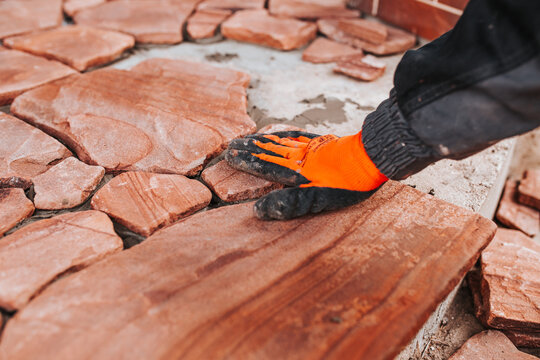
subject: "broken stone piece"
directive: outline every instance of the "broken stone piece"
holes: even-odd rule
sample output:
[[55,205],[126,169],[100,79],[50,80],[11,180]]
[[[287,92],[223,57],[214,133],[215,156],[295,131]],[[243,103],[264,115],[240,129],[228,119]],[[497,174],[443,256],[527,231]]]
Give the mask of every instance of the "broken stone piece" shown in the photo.
[[277,123],[275,124],[270,124],[265,126],[258,130],[258,133],[265,134],[269,134],[277,132],[288,131],[299,131],[306,132],[306,130],[302,128],[291,125],[281,123]]
[[491,239],[496,225],[472,212],[434,198],[401,184],[390,181],[363,203],[340,210],[288,221],[260,221],[253,214],[253,203],[228,206],[200,213],[159,231],[142,243],[51,285],[6,324],[0,345],[0,353],[7,359],[59,358],[60,353],[71,359],[98,358],[192,359],[245,358],[283,359],[293,356],[298,359],[323,358],[332,348],[332,359],[359,358],[373,360],[392,359],[417,332],[439,302],[446,297],[476,260],[481,250]]
[[518,350],[506,336],[502,332],[493,330],[488,330],[477,334],[472,337],[453,355],[448,360],[470,360],[474,359],[481,360],[504,360],[508,359],[517,360],[533,360],[537,359],[536,357],[525,353]]
[[267,10],[244,10],[236,13],[222,24],[221,31],[225,37],[234,40],[258,44],[275,48],[282,50],[290,50],[300,48],[316,37],[317,27],[315,24],[294,19],[288,18],[279,18],[269,15]]
[[105,3],[108,0],[64,0],[63,7],[64,12],[69,16],[72,17],[77,12],[84,9],[89,8]]
[[362,56],[363,54],[362,50],[354,48],[348,45],[336,42],[323,37],[319,37],[308,46],[302,55],[302,60],[314,63],[326,63],[335,62],[349,56]]
[[528,348],[540,348],[540,332],[522,332],[510,330],[505,330],[504,333],[512,342],[515,346],[519,347]]
[[41,85],[76,73],[76,71],[67,66],[55,61],[49,60],[23,52],[14,50],[4,50],[0,52],[0,106],[10,104],[16,96],[26,91]]
[[17,188],[5,188],[0,190],[0,238],[6,232],[15,226],[21,221],[31,216],[34,211],[34,205],[26,196],[24,190]]
[[265,0],[203,0],[198,6],[198,10],[213,9],[221,9],[237,11],[237,10],[254,9],[263,9],[265,5]]
[[64,160],[43,173],[33,178],[35,195],[34,201],[36,208],[47,210],[55,210],[72,208],[81,204],[88,198],[100,182],[105,173],[105,169],[100,166],[90,166],[72,157]]
[[113,224],[105,214],[97,211],[85,211],[64,214],[30,224],[3,238],[0,242],[0,307],[9,311],[20,309],[28,303],[32,297],[42,290],[58,276],[69,271],[75,271],[90,265],[104,258],[108,255],[121,250],[123,246],[122,241],[113,230]]
[[290,17],[312,19],[320,18],[351,17],[353,18],[361,16],[359,11],[346,8],[346,1],[342,0],[269,0],[269,10],[271,14],[282,17]]
[[210,38],[214,36],[219,25],[233,13],[229,10],[215,9],[205,9],[197,10],[193,16],[188,19],[187,31],[191,38],[198,39]]
[[341,73],[353,78],[365,81],[374,81],[383,75],[386,68],[386,64],[370,54],[365,56],[352,56],[339,60],[334,68],[334,72]]
[[533,207],[540,210],[540,169],[526,171],[523,179],[522,179],[518,188],[519,196],[519,202],[526,205]]
[[346,33],[355,37],[373,44],[382,44],[387,40],[388,36],[388,30],[387,26],[377,22],[363,19],[340,19],[338,22],[338,28]]
[[180,175],[156,174],[145,172],[126,172],[114,178],[96,193],[92,199],[91,204],[93,209],[105,212],[120,224],[135,232],[144,236],[148,236],[158,229],[173,223],[180,218],[187,216],[205,207],[210,203],[212,196],[211,192],[200,182],[192,180]]
[[84,71],[91,67],[105,64],[114,60],[120,56],[124,51],[134,46],[135,41],[132,36],[113,31],[74,25],[76,26],[66,26],[51,30],[8,38],[4,40],[4,45],[14,49],[24,51],[36,55],[59,61],[74,68],[79,71]]
[[20,187],[25,189],[30,187],[32,182],[31,179],[35,176],[47,171],[51,166],[67,157],[71,156],[71,152],[59,142],[38,129],[12,116],[0,112],[0,187]]
[[507,180],[504,192],[499,205],[496,216],[499,221],[510,228],[517,229],[522,231],[529,236],[533,236],[540,231],[540,212],[527,206],[519,204],[517,201],[517,182],[512,180]]
[[[56,27],[62,25],[62,0],[4,0],[0,2],[0,39],[10,36],[22,34],[43,29]],[[0,59],[0,63],[4,62]]]

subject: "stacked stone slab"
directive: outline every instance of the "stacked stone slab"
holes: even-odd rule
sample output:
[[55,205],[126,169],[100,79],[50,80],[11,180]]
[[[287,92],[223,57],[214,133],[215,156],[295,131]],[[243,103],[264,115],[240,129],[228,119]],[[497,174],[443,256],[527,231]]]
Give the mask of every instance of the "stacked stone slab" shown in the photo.
[[515,360],[534,360],[538,358],[520,351],[519,351],[505,335],[498,331],[488,330],[475,335],[468,340],[455,354],[451,356],[449,360],[471,360],[475,359],[480,360],[500,360],[512,359]]

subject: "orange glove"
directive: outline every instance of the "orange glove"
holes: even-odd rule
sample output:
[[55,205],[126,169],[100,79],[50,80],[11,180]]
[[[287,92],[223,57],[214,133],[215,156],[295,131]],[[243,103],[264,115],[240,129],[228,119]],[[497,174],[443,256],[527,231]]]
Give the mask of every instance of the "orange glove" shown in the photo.
[[255,206],[256,215],[264,219],[286,219],[327,210],[335,209],[351,205],[368,197],[386,181],[387,177],[379,171],[367,154],[362,144],[361,133],[340,138],[333,135],[320,136],[301,132],[280,132],[269,135],[254,135],[232,141],[226,154],[226,158],[230,165],[236,168],[267,179],[296,187],[289,189],[274,191],[258,201]]

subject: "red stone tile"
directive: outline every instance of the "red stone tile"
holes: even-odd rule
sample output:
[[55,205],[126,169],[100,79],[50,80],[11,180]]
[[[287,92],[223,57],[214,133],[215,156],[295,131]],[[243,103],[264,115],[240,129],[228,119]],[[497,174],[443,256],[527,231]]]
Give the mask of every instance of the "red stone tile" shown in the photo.
[[454,8],[464,10],[467,4],[468,4],[469,0],[439,0],[439,2],[450,6]]
[[[33,90],[19,97],[12,105],[11,111],[29,122],[46,128],[74,149],[80,159],[86,163],[105,167],[107,171],[141,170],[155,172],[194,175],[213,157],[221,152],[231,140],[255,132],[256,126],[247,113],[246,87],[249,80],[248,75],[235,71],[192,62],[158,59],[153,59],[139,65],[132,72],[107,68],[91,72]],[[122,138],[129,138],[130,141],[118,142]]]
[[198,10],[205,9],[220,9],[233,10],[258,9],[264,9],[266,0],[203,0],[198,6]]
[[324,63],[335,62],[347,56],[356,55],[360,56],[363,54],[362,50],[354,48],[348,45],[340,43],[321,37],[319,37],[306,48],[302,55],[302,60],[314,63]]
[[23,189],[18,188],[10,188],[6,189],[0,189],[0,238],[6,232],[18,224],[22,220],[31,216],[34,211],[34,205],[26,196]]
[[382,44],[387,40],[388,36],[388,27],[378,22],[362,19],[340,19],[338,22],[338,28],[347,34],[373,44]]
[[504,360],[508,359],[517,360],[533,360],[537,359],[536,357],[519,351],[505,335],[501,331],[488,330],[477,334],[470,338],[455,354],[451,356],[449,360],[470,360],[474,359],[481,360],[485,359],[498,360]]
[[526,205],[531,206],[537,209],[540,209],[540,169],[526,171],[524,177],[521,181],[518,188],[519,195],[518,196],[519,202]]
[[239,41],[254,43],[260,45],[267,46],[283,50],[290,50],[300,48],[316,37],[317,29],[315,24],[294,19],[270,16],[266,10],[244,10],[236,13],[230,18],[222,24],[221,31],[223,35],[227,38]]
[[520,230],[529,236],[533,236],[540,231],[540,213],[534,209],[527,206],[522,205],[517,202],[517,181],[508,180],[505,187],[497,212],[496,217],[501,223],[511,228]]
[[96,262],[115,252],[120,251],[123,246],[122,241],[113,230],[113,224],[105,214],[95,211],[84,211],[65,214],[30,224],[3,238],[0,242],[0,307],[10,311],[19,309],[26,305],[34,295],[38,293],[58,276],[68,271],[79,270]]
[[489,241],[495,228],[493,223],[465,209],[446,203],[401,184],[389,182],[371,198],[361,204],[341,210],[289,221],[260,221],[253,216],[253,203],[228,206],[198,214],[158,232],[144,242],[50,286],[6,325],[0,345],[0,354],[9,359],[42,357],[99,358],[196,359],[205,358],[272,358],[391,359],[412,339],[437,305],[457,285],[467,269],[473,265],[482,249]]
[[105,3],[108,0],[64,0],[63,7],[64,12],[69,16],[72,17],[77,12],[84,9],[89,8]]
[[59,61],[74,68],[79,71],[84,71],[91,67],[105,64],[114,60],[120,56],[124,51],[134,46],[135,41],[132,36],[113,31],[74,25],[76,26],[66,26],[51,30],[8,38],[4,40],[4,45],[14,49],[24,51],[36,55]]
[[126,172],[116,177],[99,190],[92,199],[91,204],[93,209],[103,211],[116,221],[131,230],[144,236],[148,236],[158,229],[171,224],[181,218],[189,215],[207,206],[211,200],[212,194],[203,184],[180,175],[160,174],[154,174],[146,172]]
[[10,36],[27,33],[38,30],[56,27],[61,25],[62,21],[62,0],[4,0],[0,2],[0,39]]
[[386,69],[386,64],[372,55],[368,55],[366,56],[352,56],[339,60],[334,68],[334,72],[344,74],[353,78],[365,81],[374,81],[383,75]]
[[301,131],[305,132],[306,130],[305,129],[290,125],[286,124],[278,123],[274,123],[276,124],[270,124],[263,127],[257,131],[258,133],[265,134],[270,134],[275,132],[288,131]]
[[360,12],[359,11],[346,8],[346,0],[269,0],[269,10],[271,14],[282,17],[290,17],[310,19],[334,17],[360,17]]
[[[374,1],[372,0],[349,0],[348,3],[349,7],[350,7],[354,9],[358,9],[363,12],[368,14],[375,15],[376,15],[376,12],[373,6]],[[378,5],[378,0],[377,3]]]
[[49,60],[22,52],[14,50],[5,50],[0,52],[0,106],[10,104],[15,97],[26,91],[41,85],[76,73],[74,70],[58,62]]
[[540,332],[523,332],[507,330],[503,333],[513,342],[515,346],[519,347],[528,348],[540,348]]
[[197,10],[188,20],[187,31],[191,38],[198,39],[210,38],[214,36],[219,25],[233,13],[229,10],[215,9],[208,8],[210,9],[205,9]]
[[12,116],[0,113],[0,187],[18,187],[27,188],[31,186],[31,179],[47,170],[55,163],[71,155],[70,151],[59,142],[41,131]]

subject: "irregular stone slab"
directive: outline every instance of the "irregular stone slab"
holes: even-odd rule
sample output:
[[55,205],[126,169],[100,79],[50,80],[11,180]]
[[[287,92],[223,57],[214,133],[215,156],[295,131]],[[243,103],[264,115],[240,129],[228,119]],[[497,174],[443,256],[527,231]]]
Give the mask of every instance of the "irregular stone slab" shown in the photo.
[[501,331],[487,330],[473,336],[455,353],[451,356],[449,360],[470,360],[474,359],[481,360],[505,360],[509,359],[518,360],[533,360],[537,359],[536,357],[525,353],[518,350],[506,336]]
[[60,26],[62,22],[62,0],[4,0],[0,2],[0,39],[10,36],[27,33],[38,30]]
[[33,179],[35,195],[34,202],[37,209],[51,210],[68,209],[82,204],[90,195],[95,189],[102,179],[105,173],[105,169],[100,166],[93,166],[87,165],[73,157],[69,157]]
[[273,17],[268,14],[267,10],[244,10],[236,13],[222,24],[221,31],[226,38],[271,47],[282,50],[290,50],[300,48],[316,37],[317,29],[315,24],[294,19]]
[[331,39],[377,55],[389,55],[403,52],[413,47],[416,43],[416,38],[414,35],[393,27],[387,26],[388,34],[387,40],[381,44],[373,44],[346,33],[339,28],[340,19],[321,19],[316,22],[320,32],[327,36]]
[[215,9],[208,8],[210,9],[205,9],[197,10],[195,14],[188,19],[187,31],[191,38],[198,39],[210,38],[214,36],[219,25],[233,13],[229,10]]
[[346,33],[355,37],[373,44],[383,44],[387,40],[388,36],[388,30],[387,26],[377,22],[363,19],[340,19],[338,22],[338,28]]
[[524,205],[519,204],[517,201],[517,182],[512,180],[508,180],[505,186],[504,192],[499,205],[496,216],[499,221],[508,227],[522,231],[529,236],[533,236],[540,231],[540,213],[534,209]]
[[124,51],[134,46],[135,41],[132,36],[113,31],[81,26],[66,26],[55,29],[42,32],[8,38],[4,40],[4,45],[14,49],[24,51],[36,55],[59,61],[74,68],[79,71],[84,71],[91,67],[105,64],[114,60],[120,56]]
[[370,54],[366,56],[352,56],[339,60],[334,68],[334,72],[344,74],[353,78],[365,81],[374,81],[383,75],[386,69],[386,64]]
[[[26,305],[33,296],[42,290],[58,276],[68,271],[75,271],[90,265],[113,253],[121,250],[123,246],[122,241],[114,232],[112,221],[103,213],[95,211],[84,211],[65,214],[30,224],[3,238],[0,242],[0,307],[6,310],[11,311],[19,309]],[[0,353],[0,359],[4,355]]]
[[212,196],[211,192],[200,182],[192,180],[180,175],[156,174],[145,172],[126,172],[116,177],[108,183],[95,194],[91,202],[92,208],[106,213],[119,223],[131,230],[144,236],[148,236],[158,229],[168,225],[205,207],[210,203]]
[[519,194],[519,202],[526,205],[531,206],[535,208],[540,210],[540,169],[526,171],[523,179],[522,179],[518,188]]
[[63,7],[64,12],[69,16],[72,17],[77,12],[84,9],[89,8],[105,3],[108,0],[64,0]]
[[360,12],[359,11],[346,8],[346,1],[342,0],[269,0],[269,10],[271,14],[282,17],[291,17],[311,19],[334,17],[360,17]]
[[207,9],[223,9],[237,11],[237,10],[254,9],[263,9],[265,6],[265,0],[203,0],[198,6],[198,10]]
[[518,347],[529,348],[540,348],[540,332],[523,332],[508,330],[502,332],[511,340],[514,345]]
[[305,49],[302,55],[302,60],[314,63],[326,63],[335,62],[349,56],[362,56],[363,54],[362,50],[354,48],[348,45],[336,42],[320,36]]
[[4,113],[0,113],[0,187],[16,187],[27,188],[31,186],[31,178],[44,172],[54,164],[71,155],[71,152],[55,139],[23,121]]
[[[472,266],[496,229],[493,223],[465,209],[447,203],[395,182],[389,182],[371,198],[361,204],[342,210],[289,221],[268,222],[257,220],[253,215],[253,203],[228,206],[198,214],[158,232],[144,242],[50,286],[9,322],[2,336],[0,358],[65,359],[94,357],[102,359],[131,358],[159,359],[170,358],[272,358],[391,359],[413,337],[441,300],[457,285],[467,269]],[[58,322],[60,308],[62,321]]]
[[258,133],[265,134],[269,134],[277,132],[286,131],[301,131],[305,132],[306,130],[305,129],[290,125],[286,124],[278,123],[274,124],[270,124],[265,126],[258,130]]
[[18,97],[11,107],[11,111],[29,122],[45,128],[71,147],[84,162],[105,167],[107,171],[141,170],[155,172],[194,175],[213,157],[221,152],[231,140],[255,132],[256,126],[247,113],[246,87],[249,82],[249,75],[208,65],[172,60],[153,59],[139,65],[132,72],[105,68],[41,87]]
[[15,97],[26,91],[47,83],[76,73],[76,71],[67,66],[55,61],[49,60],[22,52],[14,50],[2,50],[0,53],[0,106],[10,104]]
[[10,188],[6,189],[0,189],[0,238],[6,232],[15,226],[21,221],[31,216],[34,211],[34,205],[26,196],[23,189],[18,188]]

